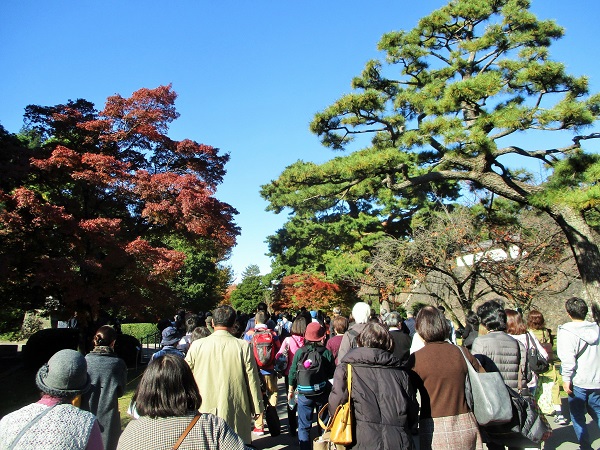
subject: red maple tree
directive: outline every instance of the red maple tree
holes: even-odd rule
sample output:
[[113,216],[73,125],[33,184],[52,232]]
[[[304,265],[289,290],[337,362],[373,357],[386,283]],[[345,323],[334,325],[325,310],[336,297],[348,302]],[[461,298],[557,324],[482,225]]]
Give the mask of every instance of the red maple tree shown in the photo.
[[303,274],[294,274],[283,277],[280,284],[281,288],[278,297],[272,306],[275,311],[297,310],[304,306],[309,310],[322,310],[328,312],[332,310],[334,306],[340,306],[344,304],[343,292],[337,284],[326,281],[322,274],[313,274],[305,273]]
[[18,148],[3,129],[0,141],[3,152],[30,152],[31,156],[24,169],[23,158],[2,158],[9,170],[27,174],[0,186],[0,234],[4,246],[0,247],[1,292],[5,304],[24,309],[39,307],[51,295],[66,308],[96,314],[100,308],[140,315],[174,311],[179,299],[174,297],[171,284],[184,263],[185,255],[169,246],[168,242],[175,237],[192,250],[209,250],[214,260],[221,261],[234,244],[239,231],[233,220],[237,210],[214,197],[218,185],[222,182],[229,156],[212,147],[189,140],[175,141],[167,136],[169,123],[178,117],[174,103],[177,96],[170,85],[151,89],[139,89],[129,99],[116,95],[109,97],[103,110],[97,112],[91,103],[81,99],[50,107],[30,105],[26,108],[25,121],[29,141]]

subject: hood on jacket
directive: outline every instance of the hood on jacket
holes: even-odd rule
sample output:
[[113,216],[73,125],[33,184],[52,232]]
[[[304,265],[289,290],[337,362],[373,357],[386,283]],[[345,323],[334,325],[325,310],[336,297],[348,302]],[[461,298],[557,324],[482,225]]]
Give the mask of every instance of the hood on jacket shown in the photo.
[[565,324],[560,326],[560,328],[571,333],[575,335],[582,340],[590,345],[597,344],[600,334],[600,330],[599,326],[595,323],[587,321],[575,322],[569,322]]
[[342,359],[341,363],[358,364],[363,364],[383,366],[401,366],[401,361],[391,353],[379,348],[357,347],[350,350]]

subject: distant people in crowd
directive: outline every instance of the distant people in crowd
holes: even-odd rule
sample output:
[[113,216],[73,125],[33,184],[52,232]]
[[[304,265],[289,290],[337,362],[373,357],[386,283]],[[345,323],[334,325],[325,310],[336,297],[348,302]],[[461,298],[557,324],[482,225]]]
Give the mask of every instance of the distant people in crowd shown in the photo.
[[312,322],[307,325],[305,335],[305,345],[298,350],[294,356],[289,373],[288,401],[294,397],[297,388],[298,437],[300,450],[312,450],[312,442],[310,434],[313,420],[313,410],[319,411],[328,401],[328,397],[331,390],[331,386],[328,380],[332,378],[335,368],[333,356],[330,351],[325,348],[324,343],[326,335],[324,326],[317,322]]
[[252,348],[248,343],[233,336],[229,331],[236,321],[236,311],[229,306],[219,306],[213,313],[215,331],[210,336],[193,341],[185,358],[193,372],[202,399],[201,412],[216,411],[216,415],[222,418],[242,439],[247,445],[252,443],[252,420],[264,410],[261,394],[259,372],[252,354]]
[[97,417],[100,427],[105,450],[112,450],[116,449],[121,430],[121,426],[118,400],[124,393],[127,381],[127,367],[125,362],[115,354],[114,347],[117,337],[117,332],[113,327],[106,325],[98,329],[93,340],[93,350],[85,357],[87,364],[87,371],[91,380],[92,388],[82,396],[82,408],[92,413]]
[[196,420],[179,447],[179,450],[210,450],[214,449],[237,450],[249,449],[229,425],[221,418],[209,413],[199,413],[203,401],[190,368],[183,359],[172,354],[164,354],[150,362],[139,383],[132,399],[141,418],[129,422],[119,439],[118,450],[159,450],[172,448],[193,420]]
[[334,307],[332,311],[333,315],[333,319],[338,316],[341,315],[341,308],[339,307]]
[[199,321],[199,317],[196,315],[189,315],[185,320],[186,332],[184,336],[182,337],[177,345],[177,349],[185,354],[188,350],[191,342],[191,337],[194,329],[200,325]]
[[[306,320],[303,316],[299,316],[292,322],[291,331],[291,335],[284,339],[280,348],[276,356],[276,360],[285,356],[286,361],[286,367],[284,371],[284,380],[287,393],[289,389],[289,373],[294,357],[298,350],[304,346],[304,336],[306,329]],[[288,425],[290,435],[295,436],[297,435],[297,405],[295,404],[291,407],[287,407]]]
[[545,349],[549,356],[550,367],[548,372],[539,375],[535,397],[539,407],[544,414],[550,415],[554,415],[554,422],[561,425],[568,425],[568,419],[563,416],[560,394],[562,386],[558,378],[559,373],[555,359],[553,350],[554,338],[550,329],[546,328],[545,319],[542,313],[537,310],[530,310],[527,319],[527,325],[529,330],[538,340]]
[[67,322],[67,328],[78,329],[79,327],[78,314],[76,310],[73,314],[73,315]]
[[475,339],[479,334],[479,318],[474,311],[468,311],[465,321],[466,323],[465,327],[462,333],[462,346],[470,350]]
[[157,324],[157,328],[162,334],[162,331],[166,328],[170,326],[172,326],[172,321],[166,318],[162,318],[164,319],[160,319]]
[[343,337],[344,333],[348,330],[349,323],[347,318],[340,315],[338,315],[333,318],[333,327],[334,335],[327,341],[326,348],[330,350],[334,358],[336,365],[338,364],[338,356],[339,350]]
[[185,357],[184,353],[176,348],[181,338],[180,334],[177,328],[171,326],[167,326],[162,332],[162,339],[160,344],[162,348],[157,352],[153,354],[151,359],[153,359],[163,355],[169,353],[176,355],[180,357]]
[[587,321],[588,307],[583,299],[576,297],[570,297],[565,304],[565,309],[571,321],[558,327],[557,336],[557,353],[562,365],[561,370],[564,390],[568,395],[568,399],[571,421],[581,449],[586,450],[593,449],[586,422],[586,411],[588,407],[593,413],[592,417],[600,428],[600,344],[599,339],[600,333],[598,323]]
[[[416,331],[425,343],[424,347],[411,355],[406,366],[411,369],[411,378],[420,392],[421,404],[419,427],[420,450],[484,449],[477,421],[467,405],[465,394],[465,381],[468,374],[466,363],[461,352],[461,348],[449,342],[449,324],[442,311],[432,306],[425,306],[419,312],[416,319]],[[477,371],[484,371],[475,357],[465,349],[464,354]]]
[[415,393],[407,372],[401,368],[401,361],[392,354],[394,342],[386,327],[376,322],[369,322],[363,329],[357,338],[357,347],[350,349],[340,361],[335,371],[332,391],[329,396],[329,416],[333,415],[337,407],[348,400],[348,371],[351,371],[351,397],[355,423],[352,444],[350,448],[358,450],[385,449],[414,449],[411,427],[417,422],[418,406]]
[[211,312],[209,310],[205,316],[205,325],[209,330],[212,334],[214,331],[214,322],[213,317]]
[[[446,319],[448,323],[450,331],[449,332],[448,339],[449,339],[451,343],[456,344],[456,331],[454,325],[452,321],[446,317]],[[445,313],[446,309],[443,305],[438,305],[437,308],[441,311],[445,318]]]
[[190,347],[192,342],[198,339],[199,339],[210,336],[212,334],[209,329],[205,326],[197,326],[193,331],[190,338]]
[[[258,311],[255,316],[255,328],[246,332],[243,339],[250,343],[253,349],[253,355],[259,369],[262,390],[265,394],[268,401],[272,406],[277,406],[277,375],[274,368],[277,352],[281,345],[277,333],[267,327],[267,313],[263,311]],[[261,412],[255,422],[255,426],[253,433],[259,436],[264,435],[264,413]],[[263,335],[270,340],[271,344],[263,338]],[[262,354],[261,347],[268,350]]]
[[[481,323],[487,330],[487,334],[481,334],[474,340],[471,351],[479,361],[486,372],[499,372],[507,385],[515,390],[519,390],[519,378],[521,378],[521,393],[525,395],[529,392],[526,386],[528,381],[525,370],[526,364],[526,353],[525,348],[522,344],[507,333],[507,318],[503,303],[495,300],[489,300],[478,307],[476,311]],[[485,438],[488,450],[501,450],[507,447],[511,449],[521,448],[513,444],[521,440],[520,435],[507,433],[500,435],[494,435],[488,431]]]
[[410,354],[410,349],[412,340],[408,334],[401,330],[402,322],[402,318],[399,312],[395,311],[392,311],[385,316],[385,323],[387,326],[394,343],[393,354],[403,363],[407,360]]
[[[277,324],[270,318],[268,311],[268,306],[265,302],[261,302],[257,304],[256,313],[262,311],[267,315],[267,322],[266,324],[269,329],[274,330]],[[244,333],[247,332],[255,327],[255,315],[248,320]]]
[[86,361],[82,354],[74,350],[66,349],[57,352],[39,369],[35,378],[36,385],[42,394],[41,399],[3,417],[0,421],[0,448],[6,449],[23,450],[33,449],[40,450],[70,449],[87,450],[103,450],[103,444],[99,425],[95,415],[70,404],[75,398],[87,392],[91,386],[90,378],[88,374]]
[[340,361],[349,350],[356,347],[356,339],[365,327],[369,320],[371,313],[371,308],[366,302],[358,302],[353,306],[352,313],[352,317],[354,322],[344,334],[340,346],[338,353],[338,361]]
[[[525,348],[526,352],[528,352],[530,347],[535,346],[540,354],[546,359],[548,359],[548,354],[534,335],[528,332],[526,325],[521,314],[515,310],[509,309],[504,309],[507,317],[507,333],[520,342]],[[537,387],[538,376],[528,367],[529,371],[527,377],[532,379],[527,384],[532,396],[535,396],[535,392]]]
[[409,336],[412,338],[416,330],[415,319],[412,311],[407,311],[407,317],[404,321],[404,325],[405,324],[409,331]]

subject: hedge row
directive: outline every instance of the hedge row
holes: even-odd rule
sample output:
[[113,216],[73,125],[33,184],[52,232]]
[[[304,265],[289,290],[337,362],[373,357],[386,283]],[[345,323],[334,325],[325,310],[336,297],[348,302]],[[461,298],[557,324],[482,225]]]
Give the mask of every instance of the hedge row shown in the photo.
[[125,323],[121,325],[121,329],[122,333],[133,336],[141,341],[145,337],[158,331],[157,325],[154,323]]

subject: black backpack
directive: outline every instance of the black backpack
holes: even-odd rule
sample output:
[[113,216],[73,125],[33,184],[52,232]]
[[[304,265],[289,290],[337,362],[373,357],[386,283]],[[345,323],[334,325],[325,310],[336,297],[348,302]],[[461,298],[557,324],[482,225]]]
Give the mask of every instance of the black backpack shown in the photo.
[[327,349],[325,347],[309,344],[300,356],[297,365],[297,385],[298,393],[309,397],[319,395],[326,392],[329,378],[329,370],[330,362],[322,356]]

